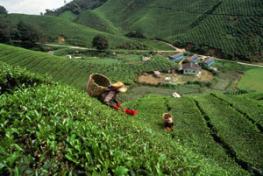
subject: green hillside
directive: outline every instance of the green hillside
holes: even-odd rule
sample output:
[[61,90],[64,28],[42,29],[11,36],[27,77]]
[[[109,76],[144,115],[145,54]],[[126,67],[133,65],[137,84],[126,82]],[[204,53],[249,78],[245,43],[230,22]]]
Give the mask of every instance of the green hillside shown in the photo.
[[[263,2],[258,0],[212,0],[208,1],[200,0],[168,0],[164,1],[152,0],[98,0],[94,1],[76,0],[44,16],[17,15],[7,15],[13,25],[22,19],[40,29],[48,37],[48,41],[55,41],[60,34],[66,35],[66,42],[72,44],[77,45],[90,46],[91,40],[96,34],[101,34],[106,36],[110,42],[112,48],[137,48],[132,46],[140,46],[141,50],[144,46],[140,42],[126,38],[125,34],[134,31],[140,32],[147,37],[151,39],[156,38],[160,40],[164,40],[177,46],[185,48],[191,51],[215,56],[227,59],[239,59],[249,61],[262,61],[263,53]],[[2,16],[0,21],[6,17]]]
[[[80,92],[72,88],[54,83],[43,83],[30,88],[22,87],[11,93],[3,92],[0,96],[0,120],[1,124],[0,129],[0,175],[34,175],[38,174],[43,175],[49,174],[70,175],[118,175],[120,176],[129,174],[136,175],[191,175],[195,174],[202,175],[225,175],[241,173],[246,174],[242,171],[235,172],[222,168],[214,160],[209,160],[176,142],[171,140],[168,136],[147,128],[143,125],[124,115],[117,113],[100,103],[96,100],[88,97],[86,93]],[[21,76],[27,77],[30,73],[27,71],[0,63],[1,69],[0,78],[0,82],[13,73],[17,76],[18,70]],[[34,74],[32,74],[32,79],[38,79],[38,76],[34,78]],[[16,77],[18,82],[21,79]]]
[[[90,13],[97,14],[101,17],[105,18],[104,21],[111,21],[115,27],[123,29],[124,34],[133,30],[140,31],[149,37],[156,37],[164,39],[179,46],[186,47],[193,51],[197,51],[201,53],[208,53],[227,58],[237,58],[247,60],[261,60],[263,55],[263,43],[262,39],[263,23],[263,2],[256,0],[213,0],[209,1],[199,0],[188,0],[184,1],[178,0],[168,0],[164,1],[152,0],[126,0],[122,1],[118,0],[108,0],[106,3],[90,12],[83,12],[80,19],[85,19],[85,23],[89,25],[93,24],[94,18],[90,18]],[[85,18],[83,16],[87,14]]]
[[73,1],[68,3],[64,6],[55,10],[56,11],[50,11],[50,10],[45,14],[50,15],[60,15],[64,13],[65,11],[69,11],[73,13],[74,14],[78,15],[82,10],[87,10],[87,9],[91,10],[96,8],[100,6],[106,2],[108,0],[75,0]]
[[144,72],[158,70],[164,70],[175,67],[175,64],[163,58],[158,56],[148,62],[137,61],[129,63],[125,59],[105,58],[95,58],[77,59],[71,60],[67,58],[62,57],[52,56],[39,52],[32,51],[15,47],[0,44],[0,61],[3,61],[13,65],[24,67],[34,72],[51,75],[55,80],[71,85],[78,88],[84,89],[85,87],[88,76],[92,73],[99,73],[107,75],[111,80],[116,81],[121,80],[128,84],[133,84],[137,77],[139,75]]
[[32,25],[38,29],[45,36],[46,36],[48,41],[52,42],[56,42],[59,35],[64,35],[65,37],[66,42],[71,44],[80,45],[91,47],[91,42],[94,36],[98,35],[99,34],[104,35],[109,41],[111,47],[113,48],[121,45],[127,43],[132,43],[134,42],[124,37],[118,35],[114,35],[98,31],[89,27],[74,23],[70,22],[68,19],[64,19],[59,17],[49,16],[37,16],[29,15],[15,14],[11,14],[7,16],[0,16],[0,21],[6,19],[11,23],[11,27],[14,28],[17,23],[19,23],[19,21],[23,21]]
[[120,29],[116,28],[112,23],[112,22],[100,14],[94,11],[92,11],[86,10],[88,11],[84,11],[81,13],[80,14],[75,21],[76,22],[80,24],[88,26],[92,28],[94,28],[100,31],[108,32],[109,33],[113,33],[117,34],[120,33]]
[[[200,153],[207,158],[217,161],[220,166],[234,172],[238,175],[243,175],[242,170],[246,170],[253,175],[262,175],[263,164],[262,160],[263,154],[261,149],[263,144],[262,143],[263,122],[262,120],[263,106],[258,102],[251,99],[246,99],[234,96],[227,96],[220,94],[212,94],[208,95],[200,95],[200,96],[177,99],[152,95],[134,101],[130,101],[124,105],[137,109],[141,112],[138,118],[142,123],[156,131],[160,131],[161,123],[160,119],[163,113],[170,111],[174,116],[175,126],[174,131],[170,134],[174,141],[181,143],[184,147],[191,147],[195,151]],[[247,104],[251,104],[248,108]]]
[[[175,66],[167,60],[157,57],[143,64],[138,60],[122,60],[111,58],[90,58],[74,60],[1,44],[0,49],[0,60],[10,64],[25,67],[34,72],[51,75],[56,83],[45,77],[31,73],[23,69],[1,63],[0,80],[0,124],[0,174],[22,174],[48,173],[71,174],[75,175],[82,174],[105,175],[109,174],[120,175],[134,174],[161,175],[263,175],[262,151],[263,113],[262,93],[239,95],[230,95],[219,93],[206,94],[175,99],[169,96],[148,96],[124,103],[123,106],[139,110],[139,115],[135,117],[128,117],[122,113],[118,113],[103,105],[95,99],[89,97],[83,91],[88,75],[95,72],[105,74],[115,81],[120,80],[132,84],[137,75],[145,71],[149,71],[166,69]],[[161,119],[163,112],[171,112],[174,117],[175,127],[172,133],[164,133]],[[70,85],[80,89],[70,88],[64,84]]]
[[261,92],[263,92],[262,77],[263,72],[263,68],[255,68],[257,69],[248,70],[245,74],[244,76],[239,83],[239,87],[242,89],[255,90]]

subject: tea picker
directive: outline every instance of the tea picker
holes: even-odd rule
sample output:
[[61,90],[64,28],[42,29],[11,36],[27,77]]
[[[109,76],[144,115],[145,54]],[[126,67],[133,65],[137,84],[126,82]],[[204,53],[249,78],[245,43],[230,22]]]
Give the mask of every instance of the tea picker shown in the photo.
[[121,104],[116,98],[119,93],[124,93],[127,91],[127,87],[123,83],[119,81],[115,83],[111,84],[111,83],[107,77],[103,75],[99,74],[94,74],[90,75],[87,86],[87,89],[88,93],[90,96],[98,98],[100,101],[116,110],[121,110],[127,114],[130,115],[134,116],[138,114],[138,111],[125,108],[123,108],[122,109]]
[[173,127],[174,123],[173,122],[173,118],[172,114],[168,113],[164,113],[163,115],[163,119],[164,129],[165,131],[169,132],[173,131]]

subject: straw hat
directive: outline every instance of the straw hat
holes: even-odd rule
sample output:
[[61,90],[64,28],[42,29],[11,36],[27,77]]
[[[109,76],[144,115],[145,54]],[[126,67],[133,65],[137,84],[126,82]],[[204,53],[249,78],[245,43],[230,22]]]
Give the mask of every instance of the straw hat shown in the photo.
[[123,83],[119,81],[113,84],[111,84],[111,88],[112,86],[113,88],[118,90],[118,91],[123,93],[127,91],[127,87],[123,84],[125,83]]

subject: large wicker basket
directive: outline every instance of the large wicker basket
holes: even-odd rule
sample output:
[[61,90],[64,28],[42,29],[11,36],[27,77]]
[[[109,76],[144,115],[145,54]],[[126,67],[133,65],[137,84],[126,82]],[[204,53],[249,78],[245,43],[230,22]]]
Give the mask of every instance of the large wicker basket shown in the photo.
[[108,90],[108,88],[111,84],[110,80],[105,76],[100,74],[91,74],[89,77],[89,79],[87,85],[87,91],[89,95],[93,97],[97,97],[100,96],[100,95]]

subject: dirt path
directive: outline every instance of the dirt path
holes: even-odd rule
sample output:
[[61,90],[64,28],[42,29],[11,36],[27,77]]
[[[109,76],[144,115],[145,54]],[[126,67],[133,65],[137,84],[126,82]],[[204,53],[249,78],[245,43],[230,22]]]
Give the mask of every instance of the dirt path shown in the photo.
[[165,44],[176,50],[176,52],[185,52],[187,51],[183,48],[178,48],[169,43],[162,41],[158,41]]
[[[116,52],[121,52],[125,51],[130,52],[143,53],[151,51],[154,51],[160,53],[170,53],[179,52],[176,50],[130,50],[122,49],[124,50],[120,49],[111,49],[111,51]],[[55,47],[67,48],[72,49],[87,50],[91,51],[95,51],[97,50],[93,48],[83,47],[77,46],[67,45],[51,44],[45,44],[46,46]]]

